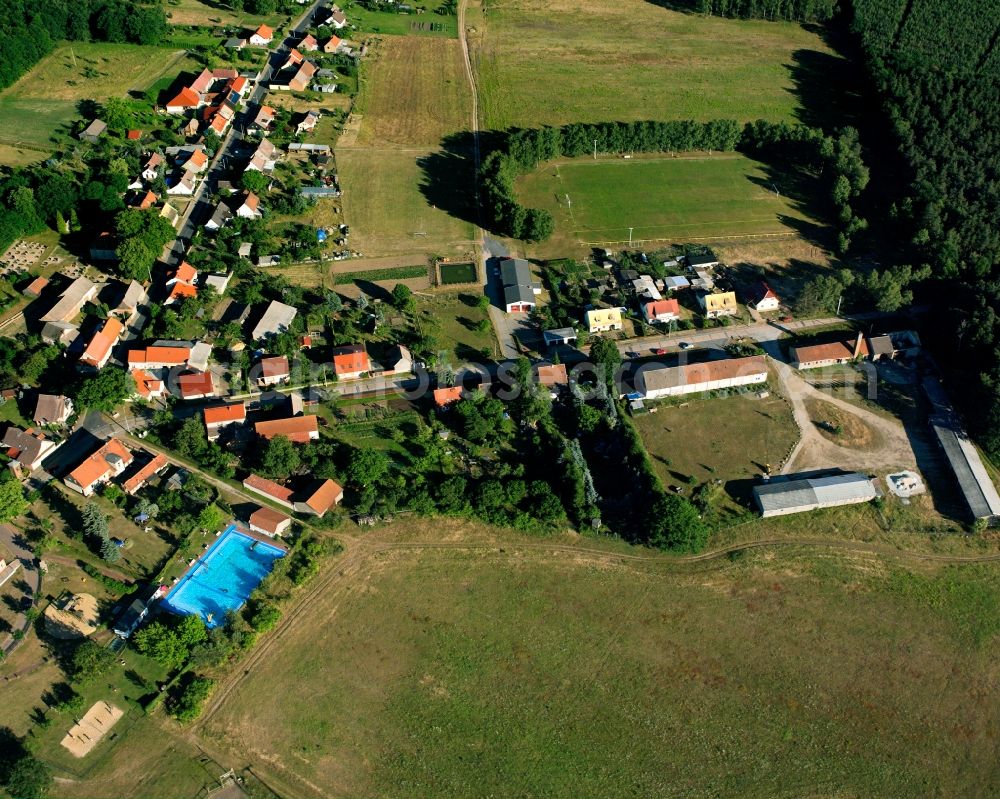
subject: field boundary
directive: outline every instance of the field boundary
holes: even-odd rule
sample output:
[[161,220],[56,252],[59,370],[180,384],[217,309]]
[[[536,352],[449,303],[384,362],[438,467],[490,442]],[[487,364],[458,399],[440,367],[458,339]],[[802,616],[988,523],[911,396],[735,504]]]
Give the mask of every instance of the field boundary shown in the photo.
[[[777,239],[794,239],[799,237],[794,231],[783,232],[747,234],[704,236],[684,236],[684,241],[715,241]],[[596,240],[592,241],[580,239],[580,243],[589,246],[602,246],[606,245],[627,246],[632,246],[644,244],[655,244],[672,243],[676,241],[677,237],[648,238],[638,238],[618,240]]]

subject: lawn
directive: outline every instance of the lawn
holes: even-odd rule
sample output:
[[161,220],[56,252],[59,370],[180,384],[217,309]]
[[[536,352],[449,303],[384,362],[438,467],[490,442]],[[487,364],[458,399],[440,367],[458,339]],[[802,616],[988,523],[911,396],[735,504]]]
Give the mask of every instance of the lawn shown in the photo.
[[767,399],[758,399],[754,394],[717,398],[692,397],[676,404],[652,403],[657,412],[639,415],[633,419],[655,468],[665,487],[686,484],[692,476],[698,483],[716,479],[725,481],[746,480],[757,476],[770,464],[775,471],[798,439],[798,430],[788,403],[772,392]]
[[473,248],[473,228],[471,224],[455,218],[428,201],[420,189],[424,174],[418,162],[424,157],[434,157],[430,150],[423,155],[410,151],[354,149],[337,149],[338,176],[343,192],[342,200],[344,217],[351,230],[350,247],[367,256],[402,254],[440,255],[454,257],[468,257]]
[[389,37],[380,38],[370,50],[362,68],[362,81],[354,112],[363,119],[356,143],[357,147],[388,147],[438,146],[443,136],[468,128],[471,103],[469,86],[463,69],[460,44],[451,38]]
[[[770,553],[720,561],[696,571],[653,564],[639,565],[519,549],[517,538],[505,533],[499,550],[386,553],[337,590],[319,595],[308,617],[286,632],[226,699],[201,732],[289,784],[307,780],[316,795],[401,797],[528,796],[871,796],[986,795],[996,776],[994,734],[1000,711],[987,697],[1000,674],[994,651],[1000,571],[995,565],[912,574],[880,560]],[[454,537],[454,525],[443,524],[432,538]]]
[[470,17],[472,52],[481,99],[482,124],[486,129],[611,120],[713,118],[792,120],[799,114],[794,76],[798,64],[829,58],[829,51],[818,34],[792,23],[732,20],[667,10],[665,2],[581,0],[494,0],[485,14]]
[[484,320],[488,320],[488,313],[477,306],[478,295],[467,293],[441,293],[433,295],[420,295],[417,299],[418,318],[433,325],[443,348],[455,357],[452,367],[468,361],[482,363],[482,349],[494,352],[496,340],[491,326],[481,331],[476,327]]
[[631,229],[633,241],[653,240],[668,241],[716,240],[747,235],[793,233],[782,218],[802,216],[785,196],[779,196],[766,180],[763,165],[739,154],[726,154],[715,156],[675,158],[660,156],[648,158],[592,160],[587,157],[548,163],[518,180],[518,197],[524,205],[549,209],[556,221],[555,241],[566,246],[581,242],[589,244],[627,243]]

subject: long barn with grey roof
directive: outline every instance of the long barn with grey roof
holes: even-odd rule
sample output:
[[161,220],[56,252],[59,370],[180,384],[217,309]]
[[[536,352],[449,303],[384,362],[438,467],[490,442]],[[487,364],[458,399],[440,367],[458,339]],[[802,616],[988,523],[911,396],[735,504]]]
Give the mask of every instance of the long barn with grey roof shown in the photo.
[[848,473],[818,477],[797,477],[793,474],[787,478],[777,478],[754,488],[754,496],[763,517],[779,516],[825,508],[866,502],[875,499],[880,495],[872,480],[862,473]]

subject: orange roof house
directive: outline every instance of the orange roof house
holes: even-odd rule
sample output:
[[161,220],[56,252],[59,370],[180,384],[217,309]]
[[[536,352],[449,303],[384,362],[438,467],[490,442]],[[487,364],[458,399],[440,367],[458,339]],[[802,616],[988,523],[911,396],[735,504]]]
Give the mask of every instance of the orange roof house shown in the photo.
[[275,482],[251,473],[243,482],[243,486],[247,489],[267,497],[284,506],[293,509],[292,497],[294,492],[291,490]]
[[208,440],[213,441],[219,437],[222,428],[234,424],[242,424],[246,419],[246,404],[241,401],[207,408],[203,410],[204,421]]
[[255,432],[263,438],[270,440],[278,436],[284,436],[297,443],[305,443],[319,438],[318,419],[314,414],[260,422],[255,425]]
[[342,501],[344,494],[343,488],[333,480],[325,479],[299,500],[295,502],[295,511],[322,517],[329,509]]
[[190,356],[191,350],[186,347],[160,346],[150,346],[145,348],[129,350],[127,358],[129,369],[145,369],[166,368],[178,366],[185,364]]
[[331,36],[324,44],[322,48],[326,54],[335,53],[342,43],[342,39],[336,36]]
[[108,481],[111,477],[121,473],[134,460],[131,451],[118,439],[112,437],[64,478],[65,483],[69,488],[89,497],[98,486]]
[[339,379],[353,379],[359,377],[363,373],[371,370],[371,363],[363,345],[349,345],[333,349],[333,364],[335,373]]
[[201,105],[201,98],[198,92],[191,88],[185,87],[171,100],[167,102],[165,107],[168,113],[175,114],[182,113],[188,109],[195,108]]
[[142,135],[142,131],[138,129],[132,129],[127,131],[126,138],[129,140],[139,140]]
[[273,30],[269,27],[265,25],[260,25],[249,38],[248,42],[252,45],[262,46],[270,43],[273,38]]
[[99,370],[105,366],[110,357],[112,348],[124,330],[124,326],[120,320],[115,317],[109,317],[101,329],[94,335],[80,359],[79,363],[84,366]]
[[177,377],[177,385],[181,398],[186,400],[197,399],[214,396],[216,392],[212,373],[207,371],[182,374]]
[[163,381],[155,377],[148,372],[142,369],[138,369],[133,372],[133,377],[136,384],[136,393],[143,399],[150,399],[162,396],[165,392],[165,387]]
[[288,358],[285,356],[275,356],[273,357],[263,358],[260,362],[260,375],[257,379],[257,383],[264,386],[269,385],[274,385],[290,377],[290,370]]
[[162,454],[157,454],[154,458],[131,477],[126,480],[123,484],[123,489],[127,494],[132,495],[143,486],[157,473],[167,467],[168,461],[166,457]]
[[798,369],[818,368],[831,365],[844,364],[861,357],[869,356],[869,349],[862,333],[859,332],[855,340],[840,341],[822,344],[792,347],[793,366]]
[[433,399],[435,404],[439,409],[447,406],[462,399],[463,391],[463,386],[448,387],[435,389],[433,393]]
[[198,292],[196,287],[192,285],[183,283],[176,283],[171,286],[163,305],[169,305],[183,299],[196,297]]
[[153,206],[157,199],[157,195],[151,191],[147,191],[144,195],[140,194],[137,194],[134,199],[132,205],[141,210],[146,210]]
[[193,283],[197,277],[198,273],[195,267],[184,260],[170,272],[167,282],[169,284],[174,282]]
[[680,318],[680,306],[677,299],[662,299],[655,301],[644,303],[642,307],[642,312],[647,322],[664,322]]
[[551,387],[557,385],[568,385],[568,379],[567,370],[565,364],[549,364],[536,366],[536,373],[539,384],[546,387]]
[[291,518],[286,514],[268,507],[258,507],[250,516],[248,521],[250,530],[272,536],[280,535],[291,525]]

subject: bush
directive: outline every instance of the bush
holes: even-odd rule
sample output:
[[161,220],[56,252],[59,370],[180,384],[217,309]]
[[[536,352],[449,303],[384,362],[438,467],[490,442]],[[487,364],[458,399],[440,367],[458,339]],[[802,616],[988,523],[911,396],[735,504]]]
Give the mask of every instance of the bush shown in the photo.
[[167,701],[167,711],[181,722],[188,722],[194,720],[201,712],[204,703],[210,694],[214,686],[214,681],[208,678],[200,677],[190,677],[176,694]]

